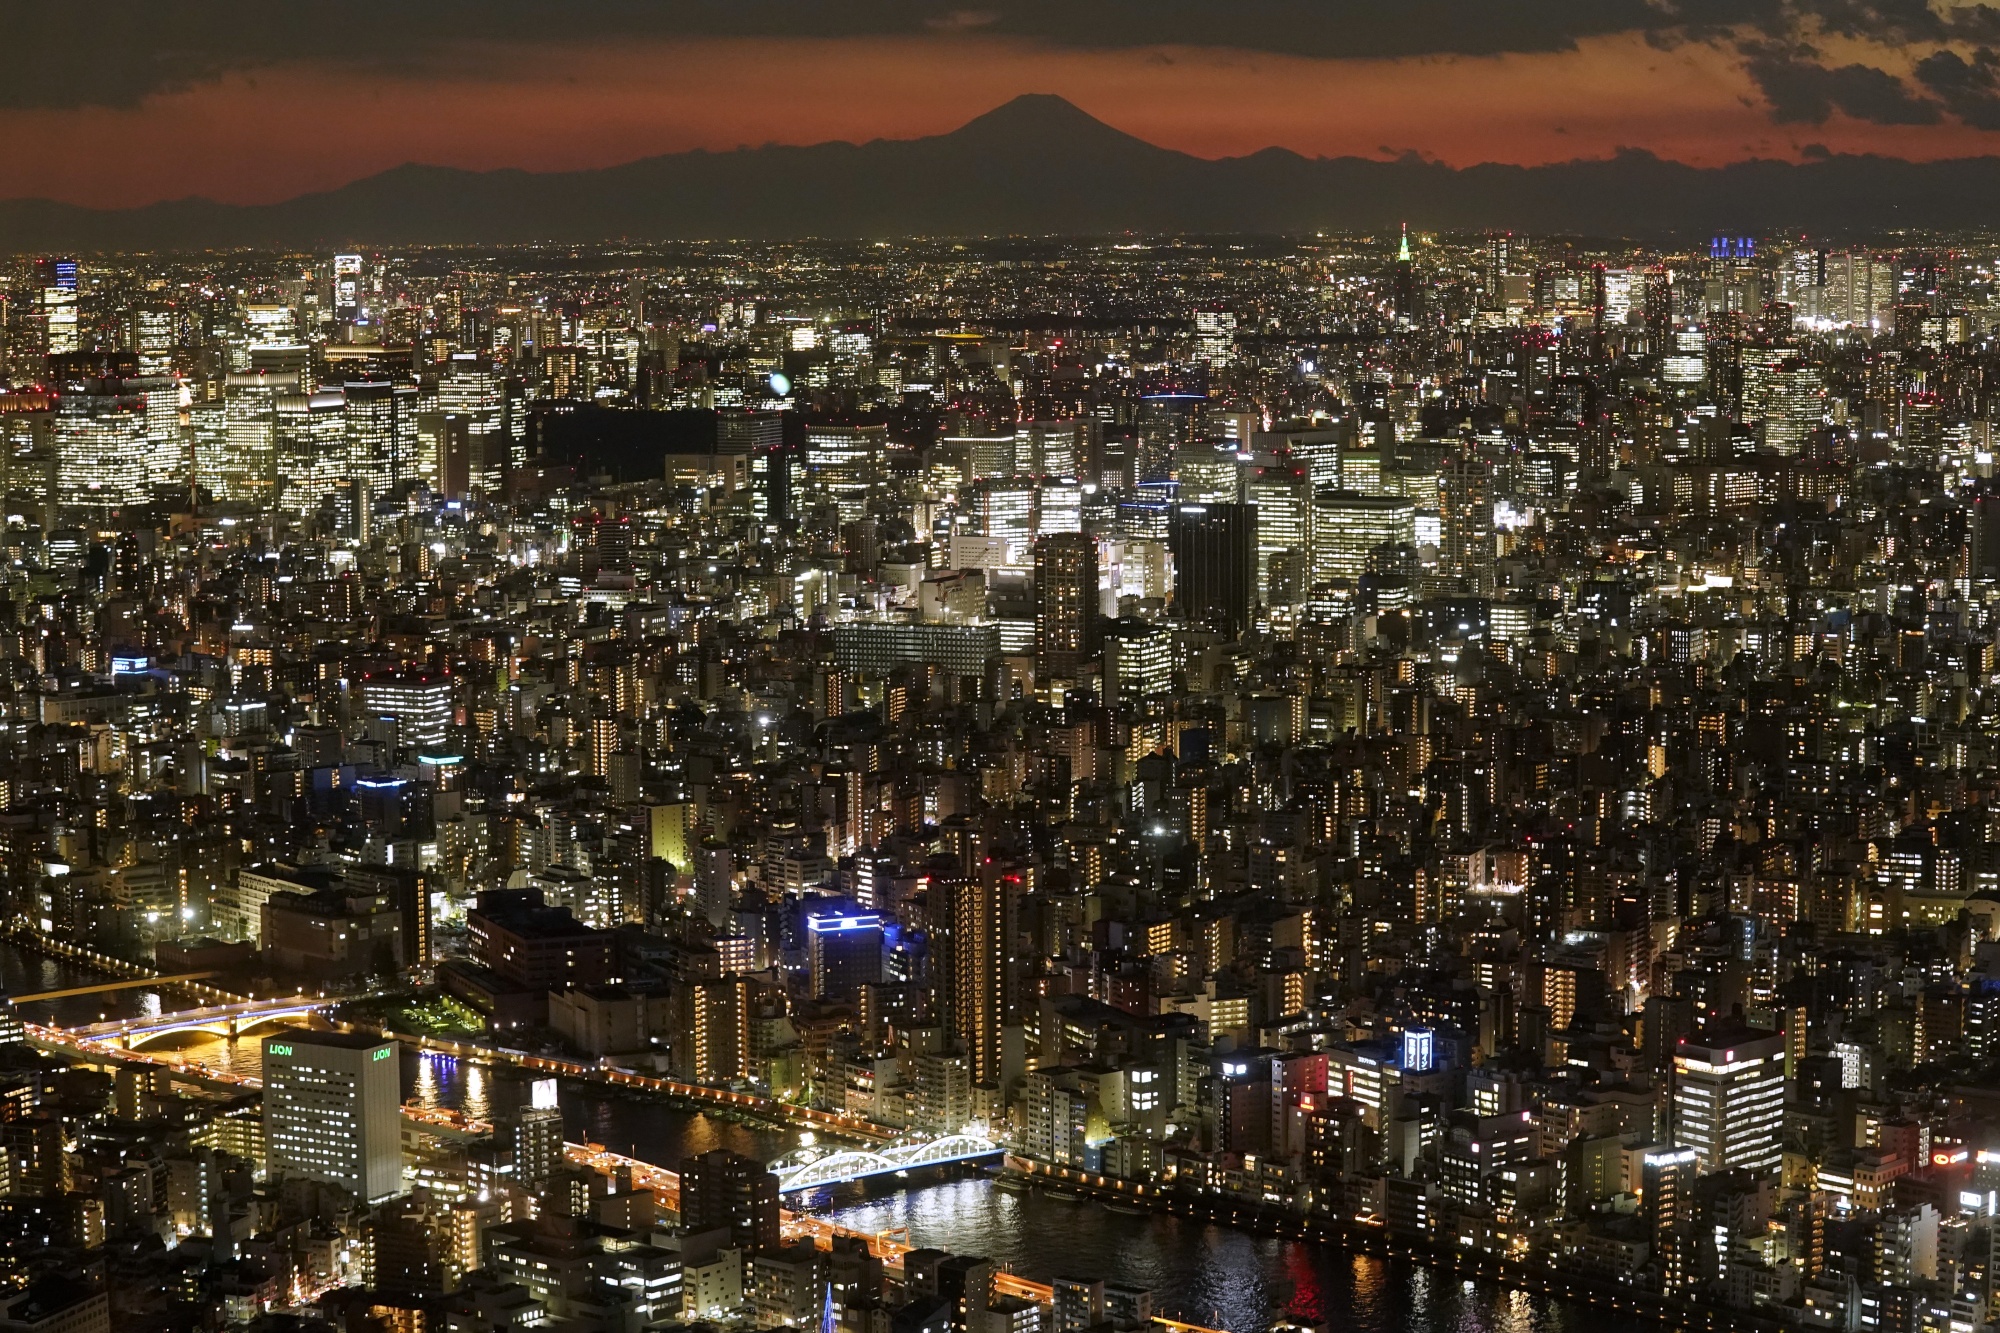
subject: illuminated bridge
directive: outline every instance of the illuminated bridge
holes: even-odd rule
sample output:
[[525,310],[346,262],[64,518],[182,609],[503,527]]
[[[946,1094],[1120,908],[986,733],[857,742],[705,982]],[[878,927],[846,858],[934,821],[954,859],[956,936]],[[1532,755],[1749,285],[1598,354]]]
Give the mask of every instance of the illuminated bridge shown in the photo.
[[899,1173],[918,1168],[947,1165],[999,1157],[1003,1147],[979,1135],[955,1134],[924,1142],[900,1144],[874,1150],[850,1149],[808,1155],[811,1150],[774,1161],[770,1168],[778,1175],[780,1193],[793,1193],[876,1176]]
[[195,1030],[233,1038],[260,1024],[304,1016],[338,1003],[340,997],[295,995],[288,997],[254,1000],[102,1022],[68,1029],[66,1034],[73,1039],[110,1043],[130,1047],[163,1035]]

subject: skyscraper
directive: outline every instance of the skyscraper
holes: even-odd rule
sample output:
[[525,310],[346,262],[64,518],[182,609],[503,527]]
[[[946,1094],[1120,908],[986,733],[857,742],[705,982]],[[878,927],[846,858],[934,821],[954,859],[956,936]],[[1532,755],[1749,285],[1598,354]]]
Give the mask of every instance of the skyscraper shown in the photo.
[[1095,539],[1079,533],[1061,533],[1041,537],[1035,544],[1036,670],[1041,679],[1075,679],[1084,663],[1095,656],[1099,646],[1100,622],[1098,555]]
[[1405,326],[1415,324],[1419,314],[1420,293],[1414,269],[1414,263],[1406,223],[1402,228],[1394,276],[1394,312],[1398,323]]
[[1739,1167],[1753,1171],[1773,1170],[1779,1163],[1784,1096],[1784,1037],[1779,1033],[1745,1028],[1713,1031],[1682,1040],[1674,1056],[1674,1143],[1694,1150],[1699,1168],[1704,1173]]
[[60,500],[65,505],[93,508],[135,504],[148,496],[147,395],[131,382],[115,377],[93,375],[65,380],[54,423],[54,437],[60,471]]
[[864,986],[882,981],[883,927],[879,914],[858,909],[854,903],[835,899],[814,903],[805,918],[812,997],[823,1000],[852,1000]]
[[1257,600],[1274,611],[1295,607],[1304,597],[1312,521],[1312,491],[1310,477],[1302,465],[1262,467],[1249,484],[1249,500],[1255,508],[1257,536]]
[[806,430],[802,500],[805,505],[832,505],[838,508],[838,521],[843,524],[857,521],[866,515],[870,501],[877,495],[885,480],[886,427],[878,425],[847,426],[812,424]]
[[1008,890],[999,871],[989,862],[975,868],[975,873],[950,885],[952,909],[951,930],[952,1035],[967,1060],[973,1082],[990,1086],[1000,1083],[1010,957],[1007,925],[1009,914]]
[[487,361],[473,353],[455,353],[438,384],[438,410],[465,423],[467,485],[470,490],[496,496],[504,490],[511,455],[507,432],[505,386],[498,371]]
[[1384,545],[1412,545],[1415,534],[1415,508],[1407,497],[1364,495],[1352,491],[1324,489],[1315,496],[1312,535],[1311,578],[1316,583],[1359,579],[1368,567],[1369,554]]
[[1446,572],[1458,580],[1462,591],[1478,595],[1492,591],[1495,553],[1492,470],[1489,464],[1479,459],[1460,458],[1446,462],[1439,479],[1443,543],[1440,557]]
[[301,1177],[341,1186],[359,1201],[371,1203],[394,1196],[401,1191],[400,1077],[397,1042],[355,1034],[291,1030],[265,1038],[263,1048],[265,1137],[269,1167],[273,1175]]
[[1232,639],[1246,627],[1256,600],[1256,511],[1248,504],[1178,505],[1169,524],[1169,543],[1174,565],[1176,611],[1185,621],[1206,623]]

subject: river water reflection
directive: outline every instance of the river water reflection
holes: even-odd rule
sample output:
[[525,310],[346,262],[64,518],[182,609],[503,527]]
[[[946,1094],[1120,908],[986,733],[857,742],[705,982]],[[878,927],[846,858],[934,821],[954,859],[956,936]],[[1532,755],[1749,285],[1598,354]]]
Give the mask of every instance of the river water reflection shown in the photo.
[[[1097,1203],[1002,1190],[987,1178],[974,1176],[895,1192],[883,1184],[851,1186],[806,1202],[809,1208],[867,1233],[906,1227],[910,1243],[983,1256],[1029,1279],[1087,1275],[1154,1291],[1159,1312],[1232,1333],[1259,1333],[1280,1316],[1327,1326],[1329,1333],[1633,1333],[1658,1325],[1451,1276],[1417,1264],[1353,1254],[1335,1248],[1262,1237],[1173,1216],[1114,1212]],[[568,1081],[559,1090],[568,1136],[671,1168],[690,1155],[721,1146],[767,1160],[797,1147],[796,1132]],[[405,1050],[401,1062],[404,1098],[486,1119],[512,1073],[474,1061]],[[24,1017],[71,1024],[160,1011],[158,995],[137,990],[24,1006]],[[14,995],[87,983],[91,975],[0,942],[0,984]],[[259,1040],[184,1034],[163,1042],[212,1067],[253,1076],[261,1073]]]

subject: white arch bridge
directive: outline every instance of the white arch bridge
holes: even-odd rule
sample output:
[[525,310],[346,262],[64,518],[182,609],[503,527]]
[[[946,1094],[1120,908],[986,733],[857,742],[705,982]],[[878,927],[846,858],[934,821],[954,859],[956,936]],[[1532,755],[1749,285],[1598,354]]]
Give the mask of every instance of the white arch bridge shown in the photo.
[[923,1142],[899,1144],[875,1150],[847,1149],[816,1154],[809,1150],[776,1160],[770,1167],[778,1176],[781,1195],[924,1167],[947,1165],[1001,1156],[1003,1147],[979,1135],[954,1134]]

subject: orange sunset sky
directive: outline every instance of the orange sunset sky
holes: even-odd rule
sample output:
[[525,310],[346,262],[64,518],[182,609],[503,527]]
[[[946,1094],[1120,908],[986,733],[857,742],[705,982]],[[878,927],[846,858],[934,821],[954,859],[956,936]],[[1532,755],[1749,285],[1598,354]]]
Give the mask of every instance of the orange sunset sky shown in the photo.
[[[544,46],[466,42],[399,69],[297,59],[252,66],[119,106],[0,105],[0,197],[40,196],[108,208],[196,194],[232,202],[267,202],[334,186],[404,162],[552,170],[595,167],[686,149],[942,133],[1022,92],[1057,92],[1104,121],[1155,143],[1214,158],[1280,145],[1310,155],[1418,153],[1451,163],[1560,161],[1634,147],[1699,165],[1828,149],[1925,159],[1993,153],[2000,136],[1944,115],[1931,125],[1875,125],[1835,111],[1819,123],[1776,123],[1736,46],[1708,39],[1653,46],[1636,33],[1583,38],[1568,50],[1504,55],[1337,59],[1201,47],[1075,48],[973,30],[862,37],[648,37]],[[1899,51],[1874,49],[1870,58],[1903,76],[1909,61]]]

